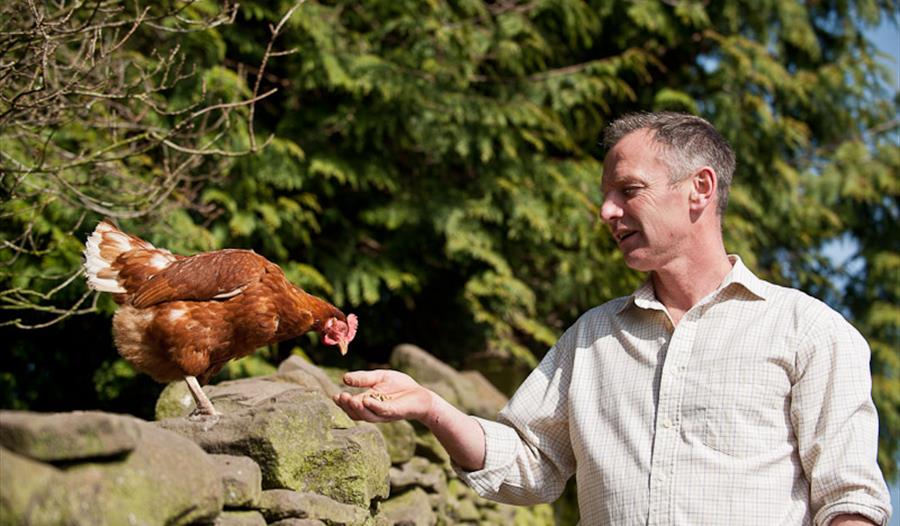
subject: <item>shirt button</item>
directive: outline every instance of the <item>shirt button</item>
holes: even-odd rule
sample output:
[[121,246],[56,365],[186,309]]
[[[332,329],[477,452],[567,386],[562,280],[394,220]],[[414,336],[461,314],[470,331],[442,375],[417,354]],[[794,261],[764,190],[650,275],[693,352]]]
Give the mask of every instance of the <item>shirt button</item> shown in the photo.
[[666,418],[663,422],[662,424],[664,428],[671,428],[672,424],[672,422],[670,419]]

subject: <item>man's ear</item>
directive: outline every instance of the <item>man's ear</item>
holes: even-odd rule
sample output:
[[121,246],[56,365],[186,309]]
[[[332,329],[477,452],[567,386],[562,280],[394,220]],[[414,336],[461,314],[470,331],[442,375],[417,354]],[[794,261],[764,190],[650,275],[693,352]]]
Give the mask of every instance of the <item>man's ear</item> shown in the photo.
[[717,191],[717,175],[713,169],[708,166],[704,166],[697,171],[692,177],[691,182],[690,207],[692,212],[699,213],[715,203]]

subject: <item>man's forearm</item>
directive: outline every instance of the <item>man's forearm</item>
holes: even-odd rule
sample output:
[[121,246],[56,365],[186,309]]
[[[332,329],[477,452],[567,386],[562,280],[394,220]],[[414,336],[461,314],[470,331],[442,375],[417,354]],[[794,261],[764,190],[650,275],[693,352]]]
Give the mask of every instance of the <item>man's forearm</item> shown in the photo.
[[483,469],[485,457],[485,436],[481,425],[472,417],[460,411],[447,401],[432,392],[431,397],[432,401],[431,408],[427,415],[420,420],[435,436],[447,451],[455,463],[466,471],[475,471]]

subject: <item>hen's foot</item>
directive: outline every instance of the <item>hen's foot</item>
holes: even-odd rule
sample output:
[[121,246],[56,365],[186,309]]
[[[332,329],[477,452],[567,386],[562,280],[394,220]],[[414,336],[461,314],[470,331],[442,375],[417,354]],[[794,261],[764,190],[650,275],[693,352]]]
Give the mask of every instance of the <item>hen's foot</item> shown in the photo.
[[205,413],[199,410],[195,410],[186,418],[192,422],[202,424],[203,431],[207,431],[213,427],[221,419],[221,413],[216,412],[211,414]]
[[215,408],[202,389],[194,376],[186,376],[185,380],[196,404],[196,408],[188,418],[193,421],[201,421],[208,422],[209,428],[219,420],[220,414]]

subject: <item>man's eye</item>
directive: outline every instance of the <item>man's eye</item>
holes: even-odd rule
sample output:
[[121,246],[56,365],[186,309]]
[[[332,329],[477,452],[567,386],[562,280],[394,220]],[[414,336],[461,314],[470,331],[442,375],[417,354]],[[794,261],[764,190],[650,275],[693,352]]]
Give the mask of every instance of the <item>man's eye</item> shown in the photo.
[[637,187],[627,187],[622,189],[623,196],[630,197],[636,194],[638,189]]

